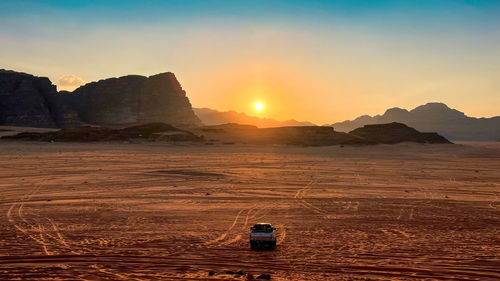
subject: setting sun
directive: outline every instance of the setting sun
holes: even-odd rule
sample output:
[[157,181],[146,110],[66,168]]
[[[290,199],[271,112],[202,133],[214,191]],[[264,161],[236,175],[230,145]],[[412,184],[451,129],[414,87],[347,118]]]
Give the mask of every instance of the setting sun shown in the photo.
[[255,110],[260,111],[262,111],[263,107],[263,104],[260,102],[256,102],[254,106]]

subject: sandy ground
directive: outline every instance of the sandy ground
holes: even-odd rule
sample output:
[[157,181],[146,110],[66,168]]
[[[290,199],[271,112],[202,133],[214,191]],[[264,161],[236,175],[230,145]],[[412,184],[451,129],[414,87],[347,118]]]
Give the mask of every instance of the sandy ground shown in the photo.
[[[235,276],[224,272],[242,270],[256,277],[264,273],[271,274],[273,280],[418,280],[423,279],[500,280],[500,144],[421,145],[409,144],[386,146],[305,148],[276,146],[227,146],[148,144],[77,144],[0,142],[0,280],[247,280],[251,275]],[[260,221],[269,222],[278,227],[278,245],[275,251],[251,251],[248,241],[249,226]]]

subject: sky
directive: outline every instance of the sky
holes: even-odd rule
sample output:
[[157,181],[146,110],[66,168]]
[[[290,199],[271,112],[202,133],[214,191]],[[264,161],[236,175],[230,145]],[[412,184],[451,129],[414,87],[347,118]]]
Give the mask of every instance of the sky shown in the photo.
[[[218,1],[211,0],[147,1],[114,0],[100,1],[30,1],[0,0],[0,67],[47,77],[61,89],[71,90],[81,84],[106,78],[134,74],[148,76],[167,71],[175,74],[194,107],[205,107],[223,111],[230,110],[281,120],[293,119],[324,124],[351,119],[364,114],[380,114],[390,107],[412,108],[428,102],[443,102],[471,116],[488,117],[500,115],[500,1],[477,1],[403,0],[289,1],[258,0]],[[255,102],[261,102],[265,108],[257,113],[254,108]]]

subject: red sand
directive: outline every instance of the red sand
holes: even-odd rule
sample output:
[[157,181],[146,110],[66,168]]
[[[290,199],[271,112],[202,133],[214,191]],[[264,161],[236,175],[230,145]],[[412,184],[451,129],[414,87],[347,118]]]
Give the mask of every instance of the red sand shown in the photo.
[[[354,280],[457,279],[492,280],[500,278],[500,144],[478,145],[424,145],[406,144],[386,146],[305,148],[270,146],[175,146],[163,144],[78,144],[1,142],[0,147],[0,228],[0,279],[63,280],[246,280],[248,276],[237,277],[224,272],[242,270],[256,277],[263,273],[270,273],[273,280]],[[276,251],[250,250],[248,240],[249,226],[258,221],[270,222],[280,229]]]

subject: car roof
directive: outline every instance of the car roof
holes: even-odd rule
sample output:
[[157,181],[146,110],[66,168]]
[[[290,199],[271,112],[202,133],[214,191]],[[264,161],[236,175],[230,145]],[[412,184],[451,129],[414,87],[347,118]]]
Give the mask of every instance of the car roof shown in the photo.
[[269,223],[265,223],[262,222],[254,224],[257,225],[270,225],[271,227],[271,224]]

